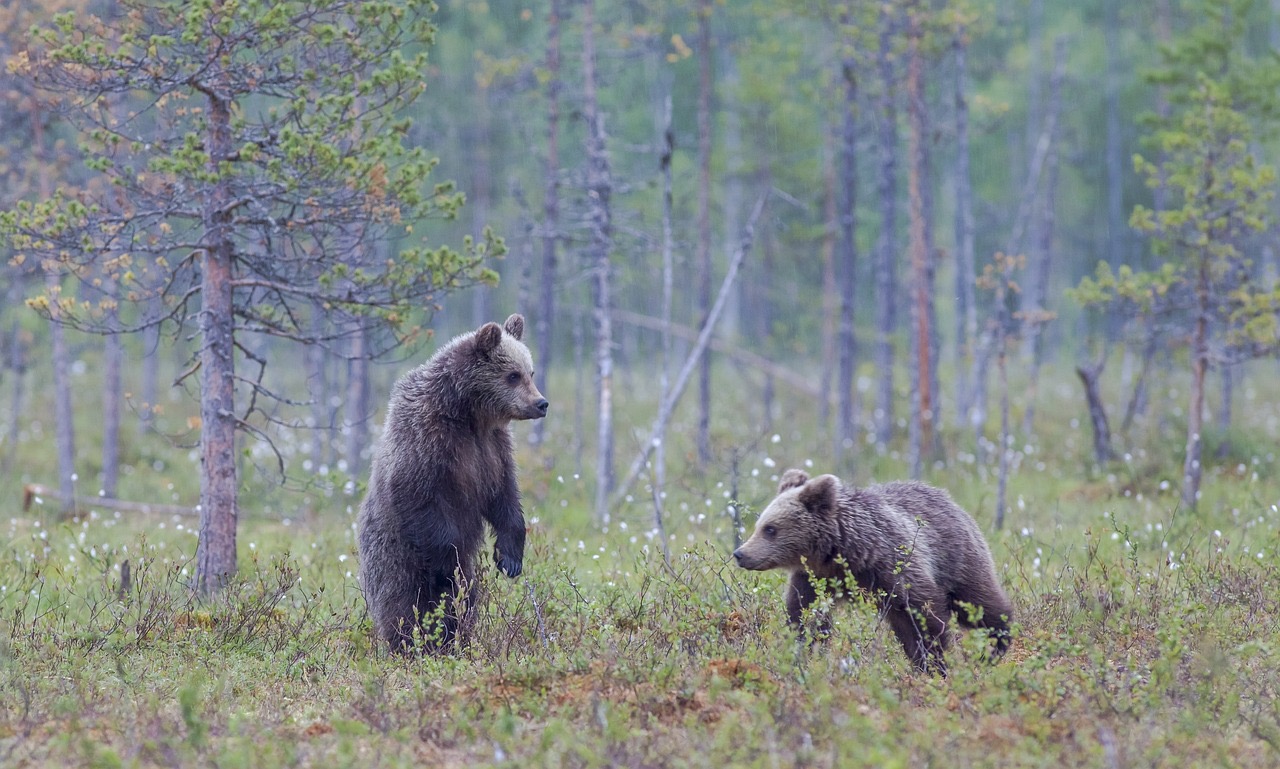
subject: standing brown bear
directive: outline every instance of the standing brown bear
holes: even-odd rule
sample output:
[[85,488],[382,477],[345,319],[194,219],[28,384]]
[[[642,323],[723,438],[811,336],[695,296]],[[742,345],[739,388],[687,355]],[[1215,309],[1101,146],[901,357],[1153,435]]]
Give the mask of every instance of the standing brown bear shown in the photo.
[[532,358],[522,341],[524,318],[513,313],[502,327],[492,322],[447,342],[428,362],[406,373],[394,385],[386,414],[384,431],[372,463],[369,485],[358,515],[359,580],[377,633],[396,651],[407,652],[413,647],[415,628],[433,649],[447,648],[469,623],[474,611],[465,593],[475,582],[476,562],[487,521],[497,535],[494,555],[497,568],[512,579],[521,573],[526,531],[508,425],[511,420],[542,418],[549,404],[534,384]]
[[[994,657],[1002,655],[1009,647],[1012,607],[999,583],[990,551],[974,520],[942,490],[917,482],[896,482],[862,488],[847,486],[831,474],[811,479],[803,470],[789,469],[781,477],[778,494],[759,517],[753,535],[733,555],[741,567],[753,570],[786,569],[792,572],[785,599],[790,622],[799,626],[803,611],[818,598],[814,582],[831,580],[836,593],[850,574],[860,589],[880,602],[882,612],[910,659],[920,669],[946,674],[943,653],[951,641],[948,624],[953,612],[963,626],[985,628],[995,641]],[[820,619],[821,632],[829,631],[829,619]]]

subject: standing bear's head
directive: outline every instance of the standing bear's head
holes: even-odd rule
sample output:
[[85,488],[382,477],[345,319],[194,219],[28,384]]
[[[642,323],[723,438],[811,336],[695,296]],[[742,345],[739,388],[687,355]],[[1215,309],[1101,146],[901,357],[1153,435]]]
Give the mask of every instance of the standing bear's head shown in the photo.
[[822,562],[839,542],[838,505],[839,479],[833,475],[824,475],[811,479],[803,470],[789,469],[782,475],[776,497],[759,517],[753,534],[733,555],[739,566],[750,570],[799,569],[805,561],[812,566]]
[[495,421],[538,419],[547,415],[549,403],[539,391],[533,380],[534,369],[530,352],[522,340],[525,325],[523,315],[512,314],[501,327],[493,322],[486,323],[472,334],[470,349],[462,348],[466,369],[456,380],[464,398],[477,412]]

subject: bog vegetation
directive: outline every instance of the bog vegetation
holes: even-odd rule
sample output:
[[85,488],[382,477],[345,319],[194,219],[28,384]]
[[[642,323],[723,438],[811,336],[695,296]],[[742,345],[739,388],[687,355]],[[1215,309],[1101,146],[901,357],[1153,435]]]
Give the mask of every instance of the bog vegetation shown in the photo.
[[[88,509],[63,520],[48,505],[8,517],[0,588],[4,609],[0,751],[11,766],[923,766],[1271,766],[1280,750],[1280,712],[1276,705],[1280,513],[1274,444],[1280,414],[1270,391],[1249,391],[1254,427],[1238,432],[1230,459],[1207,469],[1203,500],[1195,516],[1179,510],[1176,451],[1138,448],[1107,467],[1092,466],[1082,408],[1068,408],[1017,450],[1007,527],[992,531],[992,464],[962,453],[937,463],[929,477],[952,490],[988,532],[1002,577],[1017,608],[1018,637],[1003,663],[989,667],[973,635],[952,652],[948,679],[915,673],[870,605],[840,609],[829,644],[801,647],[783,618],[780,575],[748,573],[732,566],[733,505],[749,524],[788,463],[822,469],[830,461],[803,409],[782,413],[774,432],[755,436],[727,423],[717,425],[717,441],[743,447],[733,495],[728,465],[708,474],[676,473],[666,500],[670,563],[664,561],[648,499],[628,502],[603,529],[591,524],[592,487],[552,450],[521,449],[531,545],[520,581],[500,580],[487,561],[478,626],[469,646],[456,655],[410,659],[388,656],[372,636],[355,579],[354,507],[360,491],[311,489],[310,506],[287,504],[241,522],[242,569],[228,589],[207,600],[191,590],[196,519]],[[190,494],[193,460],[138,457],[136,467]],[[901,475],[902,460],[869,452],[851,474],[857,481]],[[1176,445],[1177,426],[1150,425],[1148,446]],[[565,421],[549,423],[547,446],[571,442]],[[749,394],[724,388],[744,412],[752,412]],[[683,439],[670,448],[678,456],[695,450]]]

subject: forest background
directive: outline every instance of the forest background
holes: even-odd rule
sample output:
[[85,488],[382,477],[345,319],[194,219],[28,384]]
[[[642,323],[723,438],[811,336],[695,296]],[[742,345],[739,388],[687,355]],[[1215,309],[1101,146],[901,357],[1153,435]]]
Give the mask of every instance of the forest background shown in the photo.
[[[380,126],[401,150],[362,144],[404,175],[367,194],[400,194],[395,217],[337,196],[277,277],[368,296],[275,301],[237,287],[232,408],[209,409],[207,338],[197,316],[208,270],[167,240],[146,254],[157,282],[144,285],[100,221],[75,257],[48,225],[112,187],[149,191],[77,114],[70,80],[41,81],[32,29],[67,11],[118,29],[135,3],[63,1],[0,8],[0,171],[6,234],[0,330],[0,497],[10,509],[5,685],[13,690],[0,745],[25,761],[231,762],[268,730],[284,735],[279,764],[361,756],[500,764],[511,757],[637,765],[769,760],[836,765],[854,733],[869,755],[911,763],[996,741],[1008,764],[1157,765],[1173,756],[1264,765],[1280,742],[1275,695],[1279,391],[1274,383],[1280,255],[1275,248],[1274,155],[1280,7],[1242,0],[1048,3],[1043,0],[824,2],[443,2],[405,54],[426,63],[395,72],[406,89]],[[446,338],[522,311],[551,416],[515,429],[535,562],[523,585],[493,584],[477,651],[420,667],[371,658],[353,573],[351,528],[390,383]],[[945,683],[914,678],[877,638],[873,615],[809,663],[793,657],[771,582],[730,570],[724,559],[792,464],[862,482],[914,476],[948,488],[988,532],[1028,631],[1008,670],[971,666]],[[264,664],[144,686],[129,670],[246,653]],[[221,417],[234,427],[230,496],[209,504],[209,425]],[[137,131],[181,127],[142,120],[157,96],[129,82],[102,114]],[[267,713],[248,679],[291,682],[300,705]],[[231,563],[229,588],[208,598],[183,586]],[[403,260],[385,283],[335,273]],[[710,740],[722,751],[674,759],[671,746]],[[122,666],[115,684],[84,690],[99,665]],[[192,535],[223,547],[222,562],[198,557]],[[129,725],[111,716],[119,702],[144,703]],[[142,587],[120,570],[128,560],[154,574]],[[158,208],[133,231],[161,231]],[[1194,726],[1197,718],[1223,725],[1210,739]],[[177,129],[170,158],[192,150]],[[194,5],[213,19],[225,4]]]

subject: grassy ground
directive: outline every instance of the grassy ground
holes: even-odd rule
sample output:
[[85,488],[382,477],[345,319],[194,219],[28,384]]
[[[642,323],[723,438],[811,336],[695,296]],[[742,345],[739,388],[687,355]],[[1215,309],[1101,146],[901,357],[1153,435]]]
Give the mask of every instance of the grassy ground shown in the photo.
[[[1065,377],[1060,407],[1041,407],[1040,435],[1018,441],[1007,526],[993,532],[994,466],[954,435],[927,479],[950,490],[981,521],[1018,614],[1019,634],[1007,659],[993,667],[981,662],[976,635],[956,648],[946,680],[916,675],[870,606],[837,608],[835,636],[823,646],[800,647],[782,619],[781,575],[747,573],[729,563],[734,531],[725,511],[734,477],[748,526],[785,467],[807,463],[860,482],[902,475],[901,458],[862,450],[844,468],[834,468],[806,405],[781,400],[772,425],[762,426],[755,394],[725,389],[722,404],[752,416],[723,422],[715,467],[698,474],[676,441],[666,504],[672,561],[664,563],[644,488],[603,527],[589,524],[590,479],[574,473],[568,410],[548,426],[556,457],[522,448],[520,460],[531,532],[524,577],[508,582],[486,564],[478,627],[464,651],[444,658],[392,659],[373,644],[355,576],[354,512],[359,491],[295,494],[246,488],[239,582],[215,599],[202,602],[185,589],[196,541],[192,519],[126,516],[96,510],[61,522],[42,507],[23,515],[7,496],[0,559],[0,766],[361,766],[891,767],[898,766],[1260,767],[1280,764],[1280,485],[1276,480],[1276,399],[1256,393],[1224,459],[1207,468],[1204,498],[1197,513],[1177,510],[1178,419],[1152,421],[1116,464],[1092,468],[1083,405]],[[136,492],[172,493],[163,471],[137,463]],[[187,455],[175,450],[149,460],[180,468]],[[627,457],[638,438],[624,435],[618,457]],[[645,424],[645,406],[619,421]],[[131,566],[131,584],[122,591],[120,564]]]

